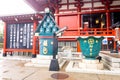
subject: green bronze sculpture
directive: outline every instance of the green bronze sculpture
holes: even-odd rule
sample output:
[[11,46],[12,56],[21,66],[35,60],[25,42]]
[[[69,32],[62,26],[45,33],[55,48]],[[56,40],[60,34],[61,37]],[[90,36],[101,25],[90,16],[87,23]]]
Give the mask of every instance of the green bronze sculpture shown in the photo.
[[104,37],[95,38],[97,37],[91,36],[86,38],[78,37],[77,40],[79,41],[82,53],[85,57],[87,59],[97,59],[95,58],[99,55],[99,51],[101,50],[101,45],[103,38]]

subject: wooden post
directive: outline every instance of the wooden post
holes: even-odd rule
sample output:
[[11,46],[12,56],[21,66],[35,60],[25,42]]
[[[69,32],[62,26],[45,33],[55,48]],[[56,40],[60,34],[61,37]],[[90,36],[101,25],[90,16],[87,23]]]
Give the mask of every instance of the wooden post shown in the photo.
[[[35,58],[36,56],[36,38],[37,40],[36,36],[33,36],[33,47],[32,54],[32,58]],[[36,31],[38,21],[34,20],[33,23],[33,29],[35,33],[35,29]]]
[[[77,22],[78,32],[78,36],[80,36],[81,23],[81,14],[79,14],[81,11],[81,6],[79,2],[79,5],[77,7],[78,10],[77,11],[78,18]],[[81,50],[79,42],[77,40],[77,52],[80,52]]]
[[[58,25],[59,25],[59,15],[55,15],[55,20]],[[58,14],[59,12],[59,8],[56,8],[55,10],[55,14]]]
[[106,13],[106,20],[107,32],[109,31],[110,23],[110,14],[108,10]]
[[82,15],[78,14],[78,19],[77,23],[78,27],[78,37],[80,35],[80,31],[81,23],[81,16]]
[[114,39],[114,48],[112,49],[116,50],[116,41]]
[[7,56],[6,50],[6,46],[7,40],[6,42],[7,38],[6,36],[7,32],[6,34],[7,30],[6,32],[7,27],[7,23],[5,21],[4,24],[4,34],[3,47],[3,55],[4,57]]
[[81,52],[80,44],[78,40],[77,43],[77,52]]

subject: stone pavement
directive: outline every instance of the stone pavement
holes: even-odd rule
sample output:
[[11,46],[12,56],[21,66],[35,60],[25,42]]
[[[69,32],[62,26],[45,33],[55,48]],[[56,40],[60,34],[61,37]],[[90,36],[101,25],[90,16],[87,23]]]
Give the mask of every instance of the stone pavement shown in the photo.
[[59,71],[49,71],[49,69],[48,68],[36,67],[27,67],[23,65],[29,62],[30,62],[31,58],[30,56],[26,56],[18,55],[20,56],[16,55],[12,56],[7,55],[7,57],[2,57],[2,55],[0,52],[0,80],[120,80],[120,75],[110,74],[112,75],[102,74],[85,73],[71,72],[65,72],[66,65],[69,63],[65,63],[67,64]]
[[[16,60],[4,59],[0,59],[0,80],[120,80],[120,76],[118,75],[113,75],[97,74],[89,74],[81,73],[69,72],[65,72],[63,68],[61,71],[49,71],[48,68],[44,68],[32,67],[25,67],[24,64],[30,61],[25,60],[27,61],[23,60]],[[59,75],[55,76],[54,77],[58,77],[60,79],[54,78],[53,78],[53,76],[51,76],[55,73],[60,73],[65,74],[63,75],[61,76]],[[64,75],[67,75],[66,79],[65,76]]]

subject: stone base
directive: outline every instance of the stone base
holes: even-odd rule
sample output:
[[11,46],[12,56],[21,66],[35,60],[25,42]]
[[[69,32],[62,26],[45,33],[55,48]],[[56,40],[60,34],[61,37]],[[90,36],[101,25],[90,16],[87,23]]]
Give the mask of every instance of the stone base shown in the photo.
[[102,54],[101,52],[100,56],[102,56],[103,62],[105,67],[109,69],[109,70],[116,71],[120,71],[120,58],[118,58],[108,55],[106,55],[110,53]]
[[[37,55],[37,58],[30,59],[32,60],[24,65],[27,66],[41,67],[48,67],[49,68],[50,67],[50,63],[52,59],[52,56],[45,56]],[[58,60],[59,66],[61,69],[64,64],[65,64],[66,60],[64,60],[61,58],[59,59]]]
[[120,75],[120,71],[112,71],[105,68],[102,70],[92,69],[88,68],[90,69],[85,69],[79,68],[79,61],[70,61],[66,68],[65,69],[66,72],[73,72],[84,73],[88,73],[101,74],[114,75]]
[[51,56],[47,55],[37,55],[37,59],[46,60],[48,60],[53,58],[53,56],[49,55]]
[[82,59],[82,63],[91,64],[98,64],[99,62],[99,60],[92,60]]
[[58,60],[56,59],[52,59],[50,64],[49,71],[59,71],[60,70]]
[[82,60],[82,62],[79,62],[79,68],[84,69],[89,69],[102,70],[103,68],[103,63],[101,62],[98,61],[100,60],[84,60],[86,59]]

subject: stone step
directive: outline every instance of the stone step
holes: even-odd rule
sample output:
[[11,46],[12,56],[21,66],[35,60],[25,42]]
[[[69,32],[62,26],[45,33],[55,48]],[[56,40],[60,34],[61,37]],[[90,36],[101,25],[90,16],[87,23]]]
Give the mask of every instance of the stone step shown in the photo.
[[83,63],[79,62],[79,68],[84,69],[91,69],[102,70],[103,68],[103,63],[102,62],[100,63],[92,63],[94,64]]
[[112,62],[105,59],[103,59],[103,62],[110,65],[111,66],[115,68],[120,68],[120,62]]
[[99,60],[92,60],[86,59],[82,59],[82,63],[92,64],[96,63],[94,64],[99,63]]
[[116,62],[120,62],[120,58],[116,58],[105,54],[100,53],[102,54],[99,55],[103,57],[101,58],[105,58],[107,61]]
[[100,54],[102,57],[103,62],[104,66],[108,68],[109,70],[116,71],[120,71],[120,58],[116,58],[109,55],[104,54]]
[[106,67],[110,70],[115,71],[119,71],[120,73],[120,68],[113,67],[110,65],[106,63],[104,63],[105,67]]

